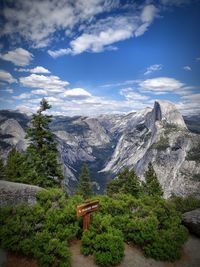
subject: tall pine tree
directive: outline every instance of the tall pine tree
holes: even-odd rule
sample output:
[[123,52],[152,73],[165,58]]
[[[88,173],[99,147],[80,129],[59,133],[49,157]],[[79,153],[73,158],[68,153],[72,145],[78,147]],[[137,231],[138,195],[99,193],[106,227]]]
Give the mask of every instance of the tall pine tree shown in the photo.
[[85,164],[83,164],[81,171],[80,177],[79,179],[79,183],[77,191],[78,194],[82,195],[84,199],[90,198],[92,195],[92,184],[89,172],[88,166]]
[[5,171],[5,167],[2,159],[0,159],[0,180],[2,180],[6,179]]
[[150,196],[159,196],[159,197],[163,196],[163,191],[161,186],[158,180],[157,176],[153,167],[152,163],[150,162],[148,166],[148,168],[146,172],[145,173],[145,182],[143,184],[144,189],[144,193]]
[[14,148],[9,152],[8,156],[7,161],[5,168],[5,172],[6,180],[12,181],[15,182],[25,182],[23,174],[24,174],[24,155],[18,151]]
[[31,127],[27,130],[27,134],[26,138],[28,138],[30,144],[26,152],[26,165],[25,169],[27,182],[43,187],[53,187],[61,184],[63,177],[61,166],[58,162],[57,157],[57,151],[55,139],[54,135],[49,129],[49,125],[52,120],[52,116],[45,114],[44,112],[51,108],[46,99],[42,99],[40,103],[40,107],[36,114],[33,115],[31,122]]
[[117,178],[111,181],[107,186],[106,193],[110,196],[115,195],[113,194],[119,193],[130,194],[136,197],[137,197],[140,195],[141,191],[141,186],[139,180],[134,171],[135,170],[130,170],[127,168],[125,168],[122,172],[118,173],[118,174]]

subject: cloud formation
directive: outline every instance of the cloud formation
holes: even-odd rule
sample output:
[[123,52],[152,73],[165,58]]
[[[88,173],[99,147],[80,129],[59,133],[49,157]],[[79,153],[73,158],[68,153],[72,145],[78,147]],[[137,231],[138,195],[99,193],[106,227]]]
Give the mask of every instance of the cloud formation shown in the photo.
[[3,54],[0,54],[0,58],[6,61],[9,61],[13,63],[14,65],[19,66],[25,66],[29,65],[32,59],[33,59],[33,55],[28,51],[22,48],[18,48],[16,49]]
[[19,78],[20,83],[25,87],[36,88],[44,89],[55,93],[63,92],[65,90],[65,86],[69,85],[69,82],[65,81],[62,81],[59,77],[51,75],[49,76],[40,75],[36,74],[31,74],[30,76],[22,77]]
[[10,73],[3,70],[0,70],[0,80],[4,82],[11,83],[16,83],[17,81]]
[[104,18],[99,20],[95,23],[88,26],[84,28],[83,33],[81,34],[70,42],[70,47],[53,51],[52,50],[48,50],[49,55],[55,58],[64,55],[70,54],[75,55],[80,54],[86,51],[89,52],[93,52],[97,53],[106,50],[115,50],[118,48],[111,46],[111,45],[117,42],[128,39],[134,36],[137,37],[143,34],[148,28],[153,21],[158,11],[158,10],[154,5],[150,4],[151,5],[144,5],[143,8],[135,6],[135,9],[133,10],[131,15],[128,13],[122,16],[117,15]]
[[138,84],[141,91],[146,92],[151,92],[159,94],[159,93],[163,93],[176,91],[180,89],[184,86],[184,83],[181,82],[176,79],[168,77],[157,77],[159,78],[147,79],[142,81]]
[[41,66],[37,66],[37,67],[31,69],[25,68],[18,68],[20,69],[15,68],[15,71],[20,72],[28,72],[38,74],[40,73],[45,74],[50,74],[50,71],[47,69]]
[[160,64],[155,64],[150,66],[146,69],[146,70],[144,74],[144,75],[148,75],[156,71],[158,71],[162,69],[164,67]]
[[191,71],[193,69],[189,66],[185,66],[182,68],[186,71]]

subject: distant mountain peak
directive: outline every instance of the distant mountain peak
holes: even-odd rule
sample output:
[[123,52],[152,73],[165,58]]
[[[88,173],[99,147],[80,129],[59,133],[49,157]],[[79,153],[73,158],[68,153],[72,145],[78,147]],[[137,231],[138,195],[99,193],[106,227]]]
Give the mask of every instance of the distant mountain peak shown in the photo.
[[180,128],[187,129],[187,127],[181,114],[176,107],[175,104],[172,103],[168,101],[158,100],[160,101],[155,101],[154,106],[152,113],[154,122],[158,121],[170,124],[173,124]]

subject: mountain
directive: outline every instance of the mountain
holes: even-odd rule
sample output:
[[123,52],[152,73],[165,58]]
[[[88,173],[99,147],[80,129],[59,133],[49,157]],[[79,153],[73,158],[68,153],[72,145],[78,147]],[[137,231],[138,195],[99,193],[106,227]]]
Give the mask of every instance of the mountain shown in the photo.
[[[50,127],[56,136],[58,143],[59,157],[62,163],[65,177],[65,182],[70,192],[73,192],[77,184],[81,166],[83,162],[87,162],[97,191],[103,192],[106,183],[125,167],[133,168],[142,180],[144,179],[143,175],[150,161],[152,162],[161,184],[164,190],[165,197],[169,197],[172,193],[180,195],[184,195],[192,193],[200,195],[200,135],[189,130],[182,116],[173,104],[165,101],[156,101],[153,108],[147,108],[143,110],[126,114],[103,115],[95,117],[84,117],[80,116],[70,117],[54,117]],[[0,121],[1,153],[5,160],[11,146],[15,146],[20,150],[24,150],[27,145],[27,140],[23,140],[25,135],[24,130],[28,125],[30,118],[23,114],[7,111],[0,111]]]

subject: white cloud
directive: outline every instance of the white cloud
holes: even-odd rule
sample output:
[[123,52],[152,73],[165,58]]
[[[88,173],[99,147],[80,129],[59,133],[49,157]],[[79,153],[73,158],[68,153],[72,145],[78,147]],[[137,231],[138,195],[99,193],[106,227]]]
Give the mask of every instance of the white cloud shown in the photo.
[[119,5],[119,1],[107,0],[78,0],[74,1],[66,0],[47,0],[39,1],[41,0],[30,1],[18,0],[11,7],[8,5],[4,8],[2,13],[5,20],[5,24],[3,30],[1,31],[1,35],[6,35],[14,38],[17,33],[24,39],[37,48],[46,47],[51,41],[55,32],[61,30],[71,33],[76,25],[79,23],[90,22],[93,20],[94,16],[103,12],[107,12]]
[[5,91],[11,94],[15,91],[14,90],[10,88],[7,88]]
[[3,70],[0,70],[0,80],[6,82],[11,83],[15,83],[18,81],[14,78],[13,77],[10,73]]
[[17,96],[13,96],[12,98],[17,100],[21,100],[26,99],[31,97],[31,94],[29,93],[23,93]]
[[29,65],[29,64],[33,58],[33,55],[29,52],[26,50],[22,48],[18,48],[16,49],[3,54],[0,54],[0,58],[4,60],[9,61],[18,66],[25,66]]
[[47,90],[52,92],[59,93],[64,91],[66,86],[70,83],[66,81],[62,81],[59,77],[51,75],[49,76],[40,75],[34,74],[29,75],[31,76],[22,77],[19,79],[21,84],[26,87],[34,88],[38,88]]
[[151,5],[146,5],[143,10],[141,14],[141,19],[143,23],[151,23],[153,20],[158,11],[158,10],[154,5],[150,4]]
[[200,61],[200,57],[198,57],[197,56],[196,61]]
[[92,96],[89,92],[82,88],[74,88],[70,90],[66,90],[63,94],[62,93],[63,97],[69,98],[73,98],[77,99],[75,98],[82,99],[87,98]]
[[106,50],[117,50],[116,46],[113,47],[112,44],[121,41],[128,39],[134,36],[138,37],[144,33],[148,28],[152,22],[159,10],[152,4],[143,6],[142,11],[140,7],[135,5],[135,8],[132,14],[130,16],[130,12],[122,16],[116,15],[97,20],[94,24],[90,24],[86,27],[83,27],[83,33],[78,36],[71,41],[69,47],[53,51],[54,50],[48,50],[49,55],[55,58],[60,56],[69,54],[76,55],[85,52],[93,52],[97,53]]
[[192,70],[190,66],[185,66],[182,68],[186,71],[191,71]]
[[46,90],[40,89],[36,89],[38,90],[32,90],[31,93],[33,95],[48,95],[48,91]]
[[144,74],[145,75],[147,75],[153,73],[153,72],[161,70],[163,66],[160,64],[155,64],[150,66],[149,66],[146,70]]
[[142,95],[134,91],[133,88],[129,87],[128,88],[124,88],[120,90],[120,94],[124,96],[126,99],[131,100],[148,100],[149,98],[148,96]]
[[165,77],[159,77],[157,78],[149,79],[142,81],[139,83],[139,87],[141,91],[152,92],[156,93],[161,92],[161,93],[164,92],[176,91],[182,88],[183,88],[184,84],[181,82],[173,78]]
[[27,68],[15,68],[15,71],[22,72],[27,72],[39,74],[39,73],[48,74],[51,72],[47,69],[41,66],[37,66],[37,67],[31,69]]
[[124,81],[116,83],[105,84],[100,86],[101,87],[105,88],[116,87],[125,86],[139,83],[141,81],[139,80],[128,80]]
[[67,48],[68,49],[64,49],[54,50],[56,51],[49,50],[47,51],[50,56],[54,58],[55,58],[65,55],[71,54],[71,49]]

